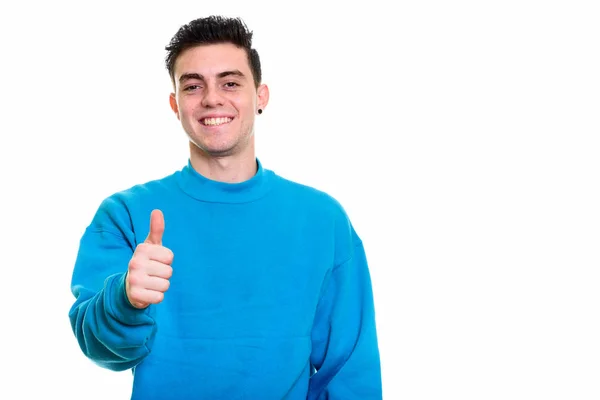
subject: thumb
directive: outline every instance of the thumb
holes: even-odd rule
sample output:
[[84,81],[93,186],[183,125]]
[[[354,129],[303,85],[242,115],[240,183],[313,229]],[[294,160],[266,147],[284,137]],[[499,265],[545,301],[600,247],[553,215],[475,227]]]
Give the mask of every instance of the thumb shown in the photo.
[[150,218],[150,230],[148,236],[145,241],[145,243],[155,244],[158,245],[162,245],[162,238],[164,231],[165,224],[163,215],[161,211],[157,209],[152,211]]

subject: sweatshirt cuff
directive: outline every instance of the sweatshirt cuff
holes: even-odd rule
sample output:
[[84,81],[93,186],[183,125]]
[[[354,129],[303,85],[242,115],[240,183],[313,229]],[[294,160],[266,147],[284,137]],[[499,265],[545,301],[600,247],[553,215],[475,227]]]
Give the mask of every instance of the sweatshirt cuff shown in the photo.
[[154,323],[152,316],[153,307],[151,305],[144,309],[139,309],[133,306],[127,297],[125,280],[127,272],[119,274],[117,274],[110,277],[106,287],[108,289],[106,294],[109,307],[115,319],[127,325],[137,325]]

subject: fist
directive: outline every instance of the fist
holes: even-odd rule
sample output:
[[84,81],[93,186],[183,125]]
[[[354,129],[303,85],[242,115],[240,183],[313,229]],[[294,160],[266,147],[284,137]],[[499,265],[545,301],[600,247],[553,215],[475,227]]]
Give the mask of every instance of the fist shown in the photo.
[[126,279],[126,292],[129,302],[135,307],[141,309],[145,308],[152,304],[160,303],[164,298],[164,294],[169,288],[172,271],[173,252],[162,245],[162,238],[165,226],[164,217],[160,210],[153,210],[150,217],[150,231],[146,240],[138,245],[129,263]]

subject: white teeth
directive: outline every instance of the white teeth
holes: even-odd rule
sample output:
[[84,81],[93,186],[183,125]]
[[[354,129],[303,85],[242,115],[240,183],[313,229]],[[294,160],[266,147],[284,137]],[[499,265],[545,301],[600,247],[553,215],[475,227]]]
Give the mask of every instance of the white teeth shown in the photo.
[[220,117],[218,118],[207,118],[203,120],[204,125],[209,125],[214,126],[223,124],[228,123],[232,120],[232,118],[226,117]]

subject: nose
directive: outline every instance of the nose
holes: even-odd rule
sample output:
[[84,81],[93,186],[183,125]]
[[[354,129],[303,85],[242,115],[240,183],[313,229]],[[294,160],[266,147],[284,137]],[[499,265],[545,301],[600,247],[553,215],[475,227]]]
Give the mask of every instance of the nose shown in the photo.
[[202,100],[202,107],[212,108],[224,105],[223,104],[223,99],[220,93],[218,88],[213,85],[206,85],[203,95]]

